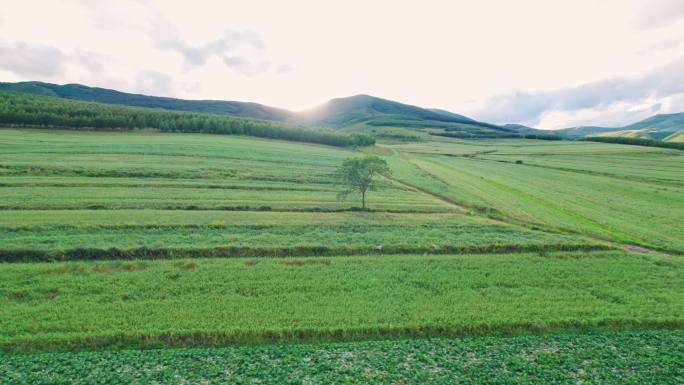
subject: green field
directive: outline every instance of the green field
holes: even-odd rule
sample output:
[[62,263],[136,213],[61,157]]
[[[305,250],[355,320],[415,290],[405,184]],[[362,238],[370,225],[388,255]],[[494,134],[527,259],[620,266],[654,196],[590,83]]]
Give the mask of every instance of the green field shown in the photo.
[[[412,382],[443,383],[453,374],[475,381],[492,372],[491,382],[562,382],[643,383],[662,376],[674,384],[683,374],[671,365],[678,357],[684,323],[684,222],[684,160],[683,151],[603,143],[509,139],[465,140],[422,135],[419,142],[388,141],[372,147],[356,149],[235,136],[149,132],[99,132],[0,128],[0,355],[0,383],[69,383],[77,376],[102,381],[117,373],[140,383],[185,381],[246,382],[273,360],[281,364],[263,383],[332,382],[353,383],[368,377],[387,384],[408,377]],[[357,196],[338,201],[334,172],[345,159],[368,153],[386,158],[392,172],[368,196],[369,211],[360,210]],[[533,364],[518,357],[528,357],[533,352],[554,351],[559,366]],[[651,365],[646,369],[629,371],[627,363],[607,354],[623,348],[633,365]],[[45,371],[26,372],[36,365],[47,368],[64,365],[60,375]],[[457,340],[427,340],[434,337],[510,336]],[[156,351],[82,352],[121,349],[166,348]],[[383,362],[372,359],[375,348],[389,351]],[[350,355],[346,369],[333,369],[346,354]],[[569,370],[582,357],[583,373]],[[191,359],[210,362],[193,367]],[[553,359],[542,354],[536,364]],[[222,350],[199,349],[243,345]],[[121,366],[132,358],[137,366]],[[291,345],[304,342],[323,343],[319,345]],[[320,361],[301,361],[312,355]]]
[[227,344],[278,341],[318,341],[397,337],[509,334],[539,331],[596,329],[631,326],[682,326],[684,309],[684,262],[661,256],[632,255],[624,252],[563,253],[443,256],[389,256],[290,258],[189,259],[170,261],[67,262],[56,264],[12,264],[4,266],[1,286],[4,296],[0,303],[0,349],[17,351],[190,346],[223,346]]
[[391,161],[397,171],[396,178],[461,205],[494,212],[508,220],[625,243],[635,244],[676,253],[684,253],[684,237],[680,236],[684,215],[684,158],[682,151],[578,142],[560,142],[527,144],[520,140],[500,140],[482,144],[467,142],[434,145],[422,144],[392,145],[387,147],[395,152]]
[[[293,144],[286,142],[201,134],[166,135],[157,133],[71,133],[62,131],[2,130],[0,148],[4,155],[0,163],[0,183],[3,193],[2,209],[108,209],[179,209],[335,211],[356,206],[355,202],[337,202],[336,197],[338,189],[333,185],[332,174],[343,159],[353,156],[353,152],[325,146]],[[368,202],[374,209],[394,211],[427,212],[445,211],[444,203],[428,195],[415,193],[408,187],[385,181]]]
[[124,350],[113,352],[57,353],[28,356],[19,355],[0,357],[0,377],[14,383],[54,384],[97,383],[147,384],[152,383],[184,384],[189,383],[216,384],[234,383],[287,384],[411,383],[430,384],[590,383],[611,384],[676,384],[684,382],[684,368],[677,364],[684,361],[684,333],[680,330],[626,331],[617,333],[582,335],[531,336],[508,338],[484,338],[383,341],[306,345],[285,345],[215,349]]
[[457,252],[509,252],[513,251],[602,249],[610,246],[590,239],[521,228],[485,219],[457,214],[406,214],[341,212],[335,213],[197,211],[118,210],[113,212],[101,210],[46,211],[0,211],[0,235],[3,239],[0,260],[41,260],[180,257],[186,256],[302,256],[311,255],[425,253],[441,254]]

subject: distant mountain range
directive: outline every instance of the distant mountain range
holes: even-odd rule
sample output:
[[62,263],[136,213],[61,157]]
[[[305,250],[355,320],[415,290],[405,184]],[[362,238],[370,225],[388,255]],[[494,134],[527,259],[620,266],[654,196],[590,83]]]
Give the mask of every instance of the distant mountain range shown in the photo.
[[316,108],[299,113],[255,103],[232,101],[204,100],[188,100],[127,93],[109,89],[90,87],[78,84],[60,85],[34,81],[14,83],[0,83],[0,90],[20,92],[84,101],[132,106],[227,115],[296,123],[309,126],[328,127],[353,131],[367,131],[377,136],[404,138],[415,136],[417,130],[423,131],[419,135],[438,135],[460,137],[496,137],[517,135],[513,130],[476,120],[444,110],[423,108],[366,95],[360,95],[334,99]]
[[256,103],[229,101],[207,100],[190,100],[142,95],[122,92],[104,88],[90,87],[78,84],[68,84],[62,85],[33,81],[29,82],[9,83],[0,83],[0,90],[7,90],[84,101],[142,107],[167,109],[172,110],[236,116],[279,121],[289,120],[293,113],[289,111]]
[[477,123],[472,119],[443,110],[433,109],[426,109],[368,95],[358,95],[349,97],[333,99],[323,105],[301,113],[299,117],[302,121],[317,124],[342,127],[379,118],[398,117],[410,120],[424,120],[440,122],[465,123]]
[[556,131],[560,136],[570,139],[576,139],[591,136],[614,136],[671,141],[681,140],[684,129],[684,113],[676,113],[674,114],[659,114],[633,124],[621,127],[605,127],[587,126],[562,129]]
[[298,113],[278,108],[250,102],[211,100],[191,100],[135,94],[77,84],[62,85],[31,81],[14,83],[0,83],[0,89],[85,101],[132,106],[236,116],[294,123],[310,126],[320,126],[353,131],[368,132],[378,137],[402,139],[431,135],[461,138],[484,137],[511,137],[525,135],[557,135],[569,139],[578,139],[590,136],[615,136],[680,141],[684,140],[684,113],[658,115],[624,127],[603,127],[583,126],[550,131],[537,129],[517,124],[497,125],[479,121],[445,110],[423,108],[367,95],[360,95],[333,99],[318,107]]

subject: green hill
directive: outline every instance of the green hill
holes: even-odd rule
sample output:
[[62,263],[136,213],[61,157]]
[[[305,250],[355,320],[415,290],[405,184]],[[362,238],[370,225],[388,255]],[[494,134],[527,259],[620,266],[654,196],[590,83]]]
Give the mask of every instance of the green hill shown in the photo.
[[440,110],[432,110],[367,95],[355,95],[355,96],[333,99],[322,105],[299,115],[298,119],[304,122],[316,124],[340,127],[381,118],[389,118],[411,120],[424,120],[438,122],[467,123],[478,123],[470,118]]
[[474,122],[476,121],[463,115],[457,114],[446,110],[440,109],[431,108],[429,111],[455,118],[457,118],[463,121],[469,121]]
[[427,109],[367,95],[358,95],[349,97],[333,99],[323,105],[308,111],[300,113],[297,118],[299,122],[305,124],[331,127],[353,131],[368,132],[382,136],[395,134],[396,129],[410,129],[414,134],[418,131],[424,135],[434,135],[460,138],[491,137],[509,137],[517,135],[509,129],[488,123],[479,122],[465,116],[438,109]]
[[680,131],[665,138],[665,141],[672,142],[684,142],[684,129]]
[[636,123],[623,127],[628,130],[645,129],[653,131],[678,131],[684,129],[684,113],[676,113],[672,114],[659,114]]
[[586,126],[568,128],[554,131],[561,136],[570,139],[578,139],[591,136],[626,137],[647,139],[662,140],[684,129],[684,113],[676,113],[674,114],[660,114],[626,126],[620,127],[608,127]]
[[326,127],[370,134],[378,138],[405,140],[413,141],[426,136],[442,136],[460,138],[483,138],[516,137],[520,134],[517,130],[474,120],[465,116],[444,110],[423,108],[367,95],[361,95],[333,99],[321,106],[304,112],[298,113],[254,103],[212,100],[187,100],[127,93],[109,89],[90,87],[78,84],[60,85],[35,81],[14,83],[0,83],[0,91],[10,91],[82,101],[138,107],[165,109],[168,110],[231,116],[283,122],[316,127]]
[[0,91],[0,125],[19,127],[67,128],[77,130],[118,131],[122,130],[153,129],[164,132],[182,132],[233,135],[241,135],[341,146],[358,146],[373,145],[374,139],[367,135],[350,134],[329,129],[317,129],[299,126],[289,123],[240,117],[167,110],[150,108],[124,106],[71,100],[54,97],[7,91]]
[[224,101],[214,100],[190,100],[142,95],[122,92],[114,90],[87,86],[78,84],[68,84],[62,85],[32,81],[28,82],[10,83],[0,83],[0,90],[7,90],[84,101],[140,107],[157,108],[171,110],[236,116],[279,121],[284,121],[291,118],[292,112],[285,110],[249,102]]

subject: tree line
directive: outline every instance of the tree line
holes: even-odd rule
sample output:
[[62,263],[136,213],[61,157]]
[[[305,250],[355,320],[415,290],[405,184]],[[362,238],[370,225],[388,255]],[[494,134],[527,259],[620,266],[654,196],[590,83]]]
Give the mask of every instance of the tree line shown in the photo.
[[151,128],[164,132],[176,132],[242,135],[322,144],[336,146],[365,146],[372,145],[376,142],[371,136],[360,134],[346,134],[327,129],[312,129],[279,122],[247,118],[136,107],[120,106],[60,99],[55,97],[41,96],[12,92],[0,92],[0,124],[20,126],[33,126],[96,130],[130,130]]
[[612,143],[634,145],[647,146],[654,147],[671,148],[675,149],[684,150],[684,143],[678,142],[668,142],[649,139],[638,138],[620,137],[601,137],[595,136],[586,138],[583,140],[598,142]]

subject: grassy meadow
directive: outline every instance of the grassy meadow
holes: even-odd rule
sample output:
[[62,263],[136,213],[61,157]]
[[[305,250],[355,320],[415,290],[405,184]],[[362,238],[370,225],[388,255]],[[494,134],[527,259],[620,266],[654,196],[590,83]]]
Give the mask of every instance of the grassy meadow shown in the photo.
[[[103,383],[117,375],[131,383],[251,382],[256,373],[267,373],[263,383],[356,383],[369,378],[385,384],[405,379],[427,383],[446,383],[454,376],[465,376],[463,383],[556,382],[644,383],[662,377],[675,384],[683,375],[671,363],[680,360],[684,317],[684,151],[605,143],[511,139],[455,139],[421,134],[418,142],[393,137],[370,148],[344,148],[250,137],[184,133],[79,131],[2,128],[0,140],[0,383],[72,383],[75,376]],[[377,154],[388,161],[392,174],[378,179],[378,189],[368,194],[369,211],[360,210],[357,196],[340,202],[334,172],[345,159],[367,153]],[[385,361],[372,358],[381,351]]]
[[419,255],[288,258],[184,259],[169,261],[123,261],[8,264],[3,266],[2,297],[0,309],[0,350],[33,351],[71,349],[151,348],[186,346],[218,346],[240,343],[352,340],[375,338],[420,337],[527,333],[536,331],[585,330],[631,326],[682,327],[684,307],[684,262],[661,256],[635,255],[620,251],[599,252],[564,252],[525,254],[426,256]]
[[631,146],[617,146],[599,143],[575,142],[525,143],[544,141],[499,140],[481,144],[470,142],[441,143],[433,146],[425,143],[387,146],[395,153],[390,158],[397,171],[396,178],[462,206],[489,213],[514,222],[585,235],[621,243],[634,244],[675,253],[684,253],[684,239],[681,235],[684,215],[684,155],[683,151]]

